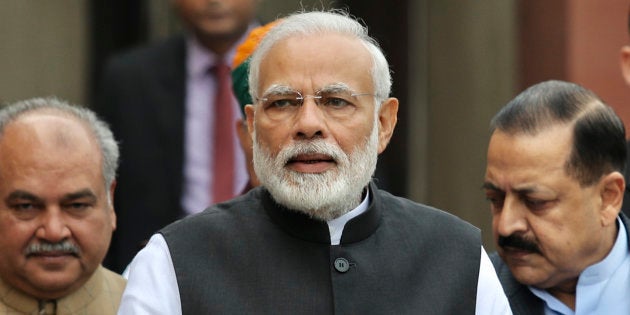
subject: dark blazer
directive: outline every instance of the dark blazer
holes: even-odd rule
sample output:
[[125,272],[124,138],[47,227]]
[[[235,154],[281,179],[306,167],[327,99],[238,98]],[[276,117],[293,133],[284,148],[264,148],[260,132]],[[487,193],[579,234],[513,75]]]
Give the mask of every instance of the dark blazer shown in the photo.
[[120,142],[121,158],[115,195],[115,206],[118,222],[104,265],[115,271],[121,272],[147,239],[160,228],[183,216],[181,201],[183,176],[185,87],[186,66],[186,39],[181,35],[151,46],[142,48],[114,57],[107,64],[94,108],[96,112],[110,124],[116,138]]
[[[514,315],[544,315],[544,302],[536,296],[524,285],[520,283],[515,279],[507,265],[501,259],[497,252],[495,252],[489,255],[505,292],[510,304],[512,311]],[[623,214],[619,215],[627,231],[630,231],[628,228],[629,218]],[[628,238],[630,243],[630,233],[628,233]]]
[[628,152],[626,162],[626,168],[624,176],[626,185],[623,204],[622,207],[622,211],[626,216],[630,216],[630,142],[629,140],[626,144],[627,152]]

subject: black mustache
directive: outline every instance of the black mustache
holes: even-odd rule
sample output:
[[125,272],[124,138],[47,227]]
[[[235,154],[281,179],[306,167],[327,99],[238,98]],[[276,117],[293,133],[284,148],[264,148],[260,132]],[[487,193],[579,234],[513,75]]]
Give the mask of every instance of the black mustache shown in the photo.
[[498,244],[501,248],[506,249],[506,247],[527,251],[536,253],[540,253],[540,250],[536,243],[521,236],[515,235],[513,234],[506,237],[502,236],[498,236]]

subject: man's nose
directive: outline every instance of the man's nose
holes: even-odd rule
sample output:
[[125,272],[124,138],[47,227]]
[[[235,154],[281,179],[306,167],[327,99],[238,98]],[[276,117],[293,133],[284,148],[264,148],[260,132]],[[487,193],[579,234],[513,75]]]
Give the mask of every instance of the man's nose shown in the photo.
[[505,197],[502,209],[494,214],[493,220],[494,222],[494,226],[498,235],[507,236],[517,232],[525,232],[527,229],[527,221],[525,215],[527,210],[520,200],[514,196],[509,195]]
[[307,96],[303,99],[303,103],[299,108],[295,118],[295,135],[299,140],[318,138],[322,138],[327,136],[327,122],[325,113],[321,109],[319,105],[317,104],[314,96]]
[[61,241],[66,238],[70,237],[71,233],[66,220],[64,216],[62,211],[57,207],[53,207],[46,209],[42,215],[41,223],[36,232],[36,237],[47,241],[53,243]]

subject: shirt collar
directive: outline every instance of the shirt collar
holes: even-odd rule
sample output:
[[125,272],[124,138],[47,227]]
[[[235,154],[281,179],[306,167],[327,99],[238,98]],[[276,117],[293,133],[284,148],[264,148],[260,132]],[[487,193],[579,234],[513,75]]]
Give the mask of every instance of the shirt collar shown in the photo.
[[[281,205],[277,204],[267,189],[262,186],[254,189],[249,193],[260,194],[261,202],[265,211],[274,222],[287,233],[303,240],[317,243],[330,245],[332,239],[330,235],[329,224],[325,221],[317,220],[302,212],[288,209]],[[366,190],[366,196],[360,206],[352,210],[348,217],[339,221],[344,221],[343,230],[341,237],[341,244],[348,244],[361,241],[373,234],[380,224],[382,207],[380,199],[378,189],[374,183],[370,183]],[[363,209],[363,203],[365,203],[366,209]]]
[[354,209],[335,219],[327,221],[328,226],[331,240],[331,245],[339,245],[345,224],[350,220],[358,216],[364,212],[368,209],[369,201],[369,189],[366,189],[365,197],[361,203]]
[[586,268],[580,275],[578,282],[578,286],[583,285],[588,285],[608,279],[623,261],[628,254],[628,246],[626,234],[627,232],[620,218],[618,216],[617,221],[618,231],[616,240],[613,247],[608,255],[601,261]]
[[[628,254],[628,244],[627,231],[619,216],[617,219],[618,233],[613,247],[607,256],[601,261],[590,266],[583,270],[579,277],[576,289],[576,300],[580,298],[577,294],[584,291],[579,288],[589,286],[599,282],[605,281],[611,278],[624,261]],[[559,311],[563,314],[573,314],[573,312],[565,305],[545,290],[534,288],[536,287],[528,286],[529,290],[545,302],[547,308]],[[587,292],[591,295],[597,295],[599,292]]]

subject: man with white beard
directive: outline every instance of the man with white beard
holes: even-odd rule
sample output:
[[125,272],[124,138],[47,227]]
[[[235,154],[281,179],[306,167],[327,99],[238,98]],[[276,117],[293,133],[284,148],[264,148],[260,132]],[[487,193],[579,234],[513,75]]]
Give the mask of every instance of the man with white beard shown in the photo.
[[507,300],[481,242],[480,230],[445,212],[398,197],[378,189],[371,179],[379,154],[385,150],[397,121],[398,100],[390,97],[391,78],[387,61],[377,44],[362,25],[341,11],[298,13],[287,17],[265,35],[250,60],[249,85],[254,104],[246,106],[248,127],[254,141],[254,168],[262,185],[243,196],[211,207],[199,214],[171,224],[156,234],[131,263],[128,283],[118,314],[373,314],[511,314]]

